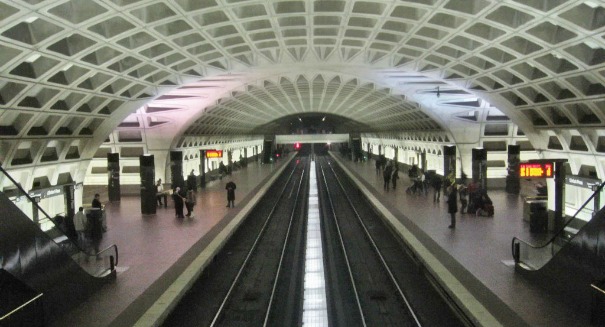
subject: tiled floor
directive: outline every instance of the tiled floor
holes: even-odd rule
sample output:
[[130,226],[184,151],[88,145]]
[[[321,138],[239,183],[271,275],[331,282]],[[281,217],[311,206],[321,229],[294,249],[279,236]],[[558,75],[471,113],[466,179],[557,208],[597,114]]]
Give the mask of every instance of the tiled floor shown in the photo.
[[[234,173],[233,179],[238,186],[236,193],[236,209],[225,208],[225,179],[209,183],[207,187],[198,193],[198,203],[195,209],[195,218],[180,220],[174,218],[174,210],[170,202],[169,208],[159,208],[156,215],[145,216],[140,213],[139,197],[123,197],[121,202],[108,204],[108,230],[103,241],[107,244],[116,243],[120,250],[117,280],[100,291],[53,326],[131,326],[169,285],[192,259],[238,210],[253,194],[255,189],[276,168],[269,165],[249,164],[248,168]],[[403,173],[397,191],[383,192],[381,179],[376,174],[372,162],[346,164],[365,181],[371,191],[398,217],[414,227],[444,260],[444,263],[454,268],[464,282],[470,284],[473,291],[486,293],[477,297],[484,300],[487,307],[505,314],[518,315],[530,326],[587,326],[586,317],[576,317],[573,309],[533,286],[515,272],[512,267],[502,262],[511,261],[510,245],[512,237],[530,238],[528,223],[522,220],[522,202],[518,195],[509,195],[502,191],[490,191],[496,210],[495,217],[489,218],[459,215],[456,230],[448,230],[449,220],[444,200],[436,203],[426,198],[406,195],[404,191],[410,183]]]

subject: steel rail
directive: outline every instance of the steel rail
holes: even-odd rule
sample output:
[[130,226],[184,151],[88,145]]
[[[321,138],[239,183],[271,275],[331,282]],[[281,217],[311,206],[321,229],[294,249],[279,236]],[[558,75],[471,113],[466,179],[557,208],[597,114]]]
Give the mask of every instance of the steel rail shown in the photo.
[[321,173],[325,187],[325,191],[328,198],[328,202],[332,215],[338,236],[338,237],[346,264],[350,281],[355,295],[355,298],[363,326],[367,326],[366,320],[361,303],[359,292],[356,286],[355,278],[353,275],[348,253],[344,244],[344,241],[338,220],[336,218],[336,213],[333,202],[324,171],[323,164],[320,163],[319,168],[321,171]]
[[357,219],[363,229],[371,244],[374,250],[379,258],[389,277],[394,286],[395,286],[400,297],[404,302],[409,312],[412,316],[415,321],[417,326],[422,326],[410,303],[407,298],[404,294],[401,287],[397,281],[389,266],[366,226],[363,221],[355,206],[347,193],[340,179],[335,171],[331,165],[329,165],[331,170],[335,177],[349,204],[354,212]]
[[[289,241],[290,235],[294,221],[295,215],[297,211],[297,207],[300,196],[301,189],[305,178],[305,173],[307,170],[303,169],[294,202],[294,205],[291,212],[287,231],[284,240],[282,247],[280,258],[271,293],[269,301],[267,310],[264,321],[263,326],[268,326],[268,322],[270,313],[272,308],[275,295],[279,279],[282,269],[282,265],[285,258],[287,246]],[[307,173],[307,183],[309,178]],[[306,163],[309,165],[309,162]]]
[[250,249],[247,254],[244,261],[240,267],[237,274],[234,279],[230,286],[228,291],[224,298],[211,323],[210,326],[216,326],[221,315],[225,307],[241,277],[252,256],[255,251],[260,240],[264,234],[269,223],[285,192],[284,192],[288,186],[291,179],[296,170],[296,166],[291,172],[286,182],[283,187],[277,200],[273,206],[271,210],[267,216],[263,225]]

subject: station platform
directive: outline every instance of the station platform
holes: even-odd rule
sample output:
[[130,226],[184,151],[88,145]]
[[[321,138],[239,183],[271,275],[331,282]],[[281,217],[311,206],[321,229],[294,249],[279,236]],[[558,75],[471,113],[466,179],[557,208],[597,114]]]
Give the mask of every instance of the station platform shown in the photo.
[[[155,215],[142,215],[139,196],[122,196],[120,202],[107,202],[107,193],[101,193],[101,200],[105,205],[107,216],[107,231],[104,235],[101,247],[116,244],[119,250],[119,261],[117,267],[117,278],[70,312],[62,319],[53,323],[52,327],[95,326],[133,326],[140,318],[182,273],[200,251],[206,247],[221,231],[235,217],[248,205],[255,200],[254,196],[284,164],[288,160],[285,158],[273,164],[248,163],[247,167],[233,172],[231,176],[227,176],[207,183],[205,188],[198,189],[194,217],[181,219],[176,218],[172,199],[168,198],[168,207],[158,207]],[[237,185],[235,203],[235,208],[227,208],[225,184],[231,179]],[[93,199],[84,199],[85,204]]]
[[433,202],[433,190],[429,190],[428,196],[420,195],[406,194],[406,188],[413,184],[404,172],[400,171],[397,189],[383,190],[384,183],[382,175],[377,175],[374,160],[356,163],[342,158],[339,154],[335,154],[335,159],[344,165],[384,207],[381,211],[389,212],[413,233],[478,301],[505,326],[590,326],[589,316],[579,314],[572,305],[536,286],[515,271],[511,250],[511,241],[514,236],[540,244],[548,235],[530,233],[529,222],[523,220],[523,198],[519,195],[508,194],[503,190],[487,190],[495,208],[494,217],[484,217],[457,213],[456,218],[456,229],[449,229],[450,221],[446,201],[442,193],[440,202]]
[[[198,191],[194,218],[176,219],[171,199],[168,208],[160,207],[155,215],[141,215],[139,196],[123,197],[120,202],[106,204],[108,229],[103,240],[104,244],[117,244],[120,251],[117,279],[52,325],[56,327],[78,326],[153,326],[152,322],[142,320],[145,315],[158,317],[161,313],[154,313],[154,305],[169,306],[160,299],[187,269],[227,228],[258,200],[257,195],[287,160],[270,165],[249,163],[247,167],[233,173],[232,178],[237,185],[235,208],[226,208],[226,193],[224,188],[228,178],[211,182]],[[430,197],[407,195],[404,190],[412,183],[402,172],[397,190],[383,191],[382,177],[376,174],[373,161],[362,163],[342,161],[345,167],[365,185],[366,191],[379,201],[383,208],[409,228],[415,235],[472,294],[475,300],[480,303],[505,326],[589,326],[588,317],[579,316],[570,306],[546,293],[515,273],[510,248],[513,235],[528,240],[536,238],[529,231],[529,224],[522,219],[523,202],[520,196],[507,194],[502,189],[489,192],[496,209],[494,217],[478,217],[467,215],[458,215],[456,230],[450,230],[445,198],[435,204]]]

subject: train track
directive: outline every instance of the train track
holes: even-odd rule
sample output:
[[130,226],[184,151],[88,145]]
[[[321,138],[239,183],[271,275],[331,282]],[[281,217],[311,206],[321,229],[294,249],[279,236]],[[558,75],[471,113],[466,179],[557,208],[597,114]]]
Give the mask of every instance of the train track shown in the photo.
[[[465,326],[453,306],[438,292],[439,288],[389,228],[348,178],[326,158],[318,156],[316,167],[318,180],[324,262],[329,326]],[[309,168],[308,159],[304,157],[292,162],[290,169],[282,174],[242,224],[165,322],[163,326],[300,326],[303,322],[303,306],[306,222]]]
[[324,229],[327,251],[326,255],[330,312],[330,326],[464,326],[458,315],[448,303],[439,293],[418,264],[353,184],[344,175],[339,168],[334,167],[329,160],[322,158],[318,166],[320,180],[320,200],[324,215]]
[[[301,309],[293,309],[299,301],[292,300],[301,297],[295,291],[301,289],[299,272],[304,268],[298,252],[305,249],[301,236],[304,232],[304,214],[306,207],[305,197],[308,184],[307,160],[300,160],[293,164],[287,176],[281,176],[244,224],[233,236],[214,263],[204,271],[200,279],[163,324],[166,326],[295,326],[300,320]],[[293,288],[295,293],[286,296]],[[293,295],[291,301],[286,299]]]

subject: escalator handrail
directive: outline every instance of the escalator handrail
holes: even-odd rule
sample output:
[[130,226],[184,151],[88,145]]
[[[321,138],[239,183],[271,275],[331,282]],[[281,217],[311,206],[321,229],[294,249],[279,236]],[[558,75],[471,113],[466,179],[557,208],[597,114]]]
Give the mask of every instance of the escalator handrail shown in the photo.
[[13,184],[17,187],[19,191],[27,197],[31,203],[34,203],[38,210],[42,212],[46,217],[54,223],[56,224],[53,218],[51,218],[49,214],[43,210],[29,194],[22,187],[17,181],[13,179],[11,175],[0,165],[0,172],[2,172],[5,176],[9,178]]
[[0,317],[0,321],[1,321],[8,318],[12,315],[20,311],[43,296],[43,293],[39,293],[16,308],[12,310],[6,314],[4,316]]
[[95,255],[99,255],[105,252],[111,250],[109,249],[115,248],[115,261],[114,263],[117,267],[118,263],[118,260],[119,256],[118,252],[118,248],[116,244],[113,244],[100,251]]
[[[62,231],[63,235],[65,233],[57,224],[53,217],[52,219],[49,214],[42,209],[38,204],[22,187],[15,179],[13,179],[11,175],[0,165],[0,171],[17,187],[19,191],[27,197],[31,203],[35,205],[37,209],[43,213],[46,219],[50,220],[55,226],[57,228]],[[113,244],[94,255],[98,255],[115,246],[116,260],[116,266],[118,259],[118,252],[117,245]],[[82,252],[86,252],[78,244],[68,237],[67,239],[71,242],[72,245],[78,248]]]
[[515,255],[514,244],[517,242],[523,243],[532,248],[538,249],[543,248],[553,243],[558,236],[563,233],[565,229],[571,222],[575,220],[580,211],[582,211],[590,201],[594,199],[602,190],[605,185],[605,180],[599,186],[587,200],[583,204],[569,220],[565,222],[563,226],[553,236],[553,237],[541,245],[537,245],[533,244],[528,241],[523,240],[513,236],[512,243],[512,248],[513,258]]

